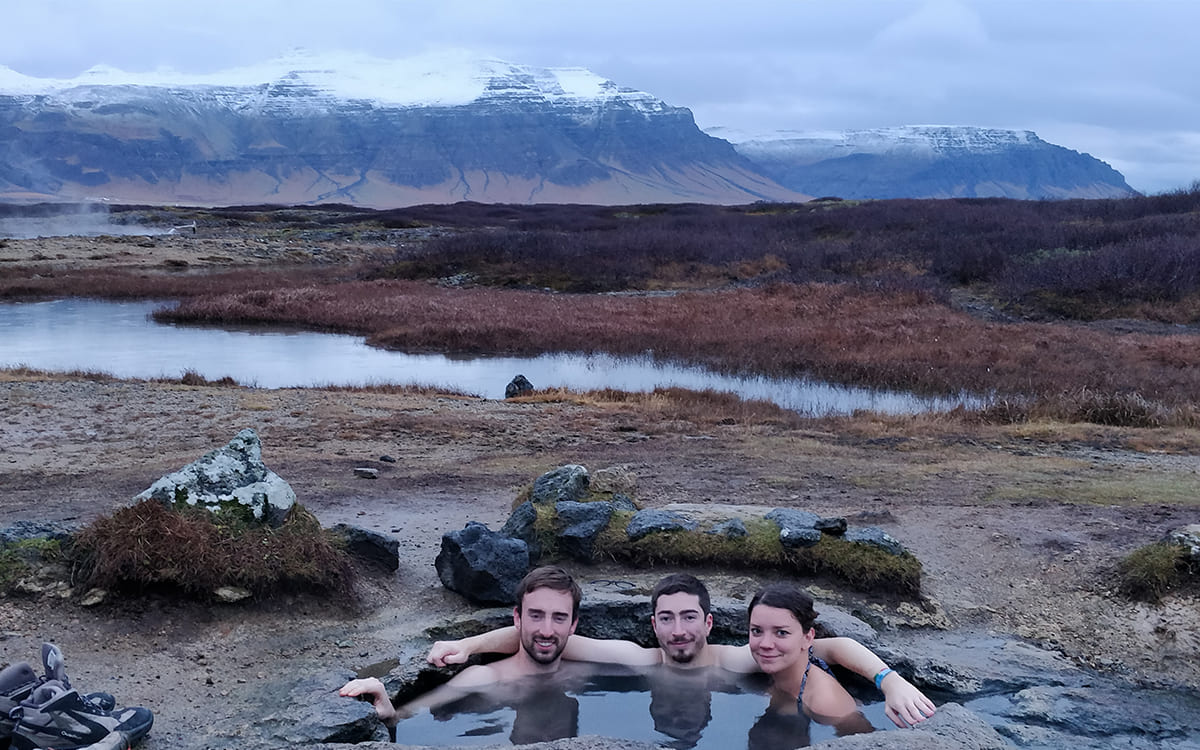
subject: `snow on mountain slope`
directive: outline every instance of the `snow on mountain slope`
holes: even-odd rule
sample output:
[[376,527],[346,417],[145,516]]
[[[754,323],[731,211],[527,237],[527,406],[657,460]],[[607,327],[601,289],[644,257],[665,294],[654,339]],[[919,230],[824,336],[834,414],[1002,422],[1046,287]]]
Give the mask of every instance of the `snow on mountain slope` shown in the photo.
[[733,143],[740,153],[748,154],[761,152],[809,159],[813,161],[855,154],[905,154],[931,156],[963,152],[978,154],[995,153],[1014,146],[1025,146],[1041,142],[1034,132],[959,126],[920,125],[872,129],[836,131],[781,131],[759,134],[712,128],[705,132]]
[[[482,99],[505,97],[574,103],[618,101],[646,112],[657,112],[668,106],[647,93],[624,88],[582,68],[540,68],[491,59],[477,59],[464,52],[449,52],[402,59],[381,59],[355,53],[313,55],[300,51],[259,65],[202,74],[188,74],[167,70],[130,73],[106,66],[95,66],[74,79],[38,79],[0,66],[0,94],[73,99],[72,90],[83,89],[86,96],[117,95],[127,87],[226,92],[230,106],[252,102],[256,92],[268,87],[285,87],[310,98],[365,103],[378,107],[462,106]],[[231,92],[242,92],[241,100]]]

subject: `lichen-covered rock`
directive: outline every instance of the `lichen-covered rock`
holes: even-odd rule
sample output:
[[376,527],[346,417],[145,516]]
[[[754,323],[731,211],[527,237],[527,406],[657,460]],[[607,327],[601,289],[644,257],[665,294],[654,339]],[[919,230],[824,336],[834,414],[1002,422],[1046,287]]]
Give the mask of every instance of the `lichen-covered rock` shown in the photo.
[[596,470],[591,476],[591,486],[597,492],[621,493],[627,495],[636,495],[637,487],[637,479],[635,474],[627,468],[622,466],[613,466]]
[[811,512],[793,509],[786,509],[776,508],[766,514],[765,518],[778,524],[780,528],[779,538],[782,545],[787,548],[793,549],[814,546],[821,538],[821,532],[816,527],[821,520],[819,516]]
[[587,469],[581,465],[567,464],[545,473],[535,480],[529,501],[536,505],[553,505],[562,501],[578,501],[586,497],[590,491],[590,477]]
[[134,501],[157,500],[169,506],[178,502],[215,511],[233,508],[248,512],[254,519],[276,525],[280,524],[297,499],[295,493],[287,482],[266,467],[261,458],[261,443],[255,431],[248,428],[238,433],[226,446],[210,452],[177,472],[164,476],[136,497]]
[[1187,551],[1190,559],[1200,561],[1200,524],[1190,524],[1174,530],[1169,533],[1167,538],[1168,542],[1174,544],[1184,547]]

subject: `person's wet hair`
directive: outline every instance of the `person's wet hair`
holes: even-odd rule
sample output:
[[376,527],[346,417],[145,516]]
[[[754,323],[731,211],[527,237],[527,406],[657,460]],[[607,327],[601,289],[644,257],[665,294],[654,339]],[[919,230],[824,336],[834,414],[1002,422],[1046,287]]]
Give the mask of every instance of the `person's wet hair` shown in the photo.
[[813,599],[805,590],[794,584],[788,583],[771,583],[759,590],[751,600],[748,609],[748,614],[752,614],[755,607],[760,605],[789,610],[800,624],[805,633],[812,629],[818,614],[815,610]]
[[557,566],[542,566],[532,570],[522,579],[515,590],[516,606],[518,613],[522,612],[523,599],[525,594],[542,588],[548,588],[556,591],[567,592],[571,594],[573,602],[572,621],[578,620],[579,611],[582,594],[580,587],[565,570]]
[[652,612],[657,612],[657,600],[662,596],[680,593],[692,594],[698,597],[700,606],[704,616],[710,614],[711,605],[709,593],[704,583],[694,576],[686,573],[676,573],[667,576],[660,580],[653,589],[651,595]]

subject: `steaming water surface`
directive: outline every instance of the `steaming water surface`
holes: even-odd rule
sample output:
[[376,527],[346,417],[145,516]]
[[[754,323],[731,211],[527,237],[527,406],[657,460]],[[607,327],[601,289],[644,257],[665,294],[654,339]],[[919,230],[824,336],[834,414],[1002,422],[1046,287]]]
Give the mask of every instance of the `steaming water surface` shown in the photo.
[[0,218],[0,238],[21,239],[32,239],[42,237],[73,236],[94,237],[103,235],[116,236],[130,236],[157,235],[171,233],[172,227],[161,228],[137,224],[125,224],[113,223],[107,213],[78,213],[76,214],[61,214],[49,216]]
[[311,332],[219,329],[158,324],[148,316],[167,302],[113,302],[83,299],[66,299],[47,302],[0,304],[0,367],[24,366],[51,371],[99,371],[125,378],[177,377],[190,369],[211,380],[229,376],[244,385],[273,388],[325,385],[415,384],[436,386],[493,399],[503,398],[505,385],[517,374],[524,374],[536,388],[562,387],[579,390],[609,387],[636,393],[671,386],[732,392],[744,398],[764,399],[805,414],[844,414],[865,408],[895,414],[954,408],[963,398],[929,399],[905,393],[845,387],[810,380],[728,376],[701,368],[657,362],[650,357],[620,358],[608,355],[550,354],[534,357],[460,357],[392,352],[366,346],[361,337]]

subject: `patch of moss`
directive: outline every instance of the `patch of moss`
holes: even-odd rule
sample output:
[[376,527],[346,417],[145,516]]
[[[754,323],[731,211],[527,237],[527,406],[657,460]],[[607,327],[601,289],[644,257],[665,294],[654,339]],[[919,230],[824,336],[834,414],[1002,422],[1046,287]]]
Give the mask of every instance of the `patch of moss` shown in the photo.
[[[780,543],[778,525],[766,519],[745,519],[746,536],[734,537],[680,529],[649,534],[635,541],[628,540],[627,529],[634,513],[618,510],[597,538],[594,548],[595,556],[640,566],[686,566],[699,565],[756,570],[773,570],[796,575],[824,575],[841,581],[859,590],[911,597],[920,594],[921,562],[909,553],[894,555],[872,546],[825,535],[817,544],[807,548],[787,549]],[[545,557],[553,559],[557,553],[553,533],[557,530],[553,509],[538,509],[537,529]]]
[[1196,588],[1198,567],[1190,561],[1186,549],[1182,546],[1165,542],[1156,542],[1135,550],[1121,560],[1118,566],[1118,587],[1123,594],[1133,599],[1157,603],[1167,594],[1186,588]]
[[848,583],[859,590],[880,592],[916,597],[920,592],[920,581],[922,566],[919,560],[909,552],[896,556],[870,545],[846,541],[842,539],[826,535],[813,547],[787,552],[786,557],[806,557],[806,561],[793,563],[811,565],[814,573],[825,574]]
[[553,507],[544,505],[538,506],[534,506],[536,515],[534,526],[534,532],[541,549],[542,558],[554,559],[559,556],[557,540],[558,522],[556,511]]
[[32,565],[41,562],[51,562],[63,559],[63,550],[59,541],[40,538],[35,538],[0,544],[0,593],[9,593],[16,582],[29,573]]

